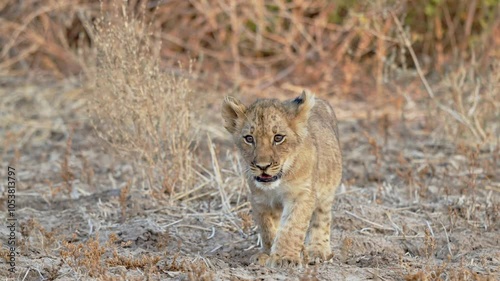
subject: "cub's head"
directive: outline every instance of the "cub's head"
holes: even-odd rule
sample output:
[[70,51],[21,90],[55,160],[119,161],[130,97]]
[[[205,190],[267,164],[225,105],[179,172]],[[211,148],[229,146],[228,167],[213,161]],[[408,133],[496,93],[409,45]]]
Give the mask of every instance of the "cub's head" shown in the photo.
[[292,100],[281,102],[275,99],[260,99],[248,107],[244,106],[240,101],[232,97],[225,97],[222,109],[222,116],[225,122],[225,127],[233,136],[234,141],[249,167],[249,176],[255,180],[256,185],[262,188],[273,188],[278,184],[282,176],[287,174],[294,162],[304,138],[308,136],[307,125],[310,113],[315,103],[315,97],[310,92],[303,92],[300,96]]

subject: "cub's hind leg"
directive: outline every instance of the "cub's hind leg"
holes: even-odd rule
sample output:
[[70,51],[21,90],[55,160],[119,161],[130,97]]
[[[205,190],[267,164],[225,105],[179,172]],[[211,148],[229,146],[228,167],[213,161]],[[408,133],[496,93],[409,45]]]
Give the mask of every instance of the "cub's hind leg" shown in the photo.
[[331,259],[333,256],[330,245],[330,235],[332,215],[331,211],[333,200],[333,195],[322,200],[320,199],[316,208],[313,213],[306,238],[306,257],[310,265]]

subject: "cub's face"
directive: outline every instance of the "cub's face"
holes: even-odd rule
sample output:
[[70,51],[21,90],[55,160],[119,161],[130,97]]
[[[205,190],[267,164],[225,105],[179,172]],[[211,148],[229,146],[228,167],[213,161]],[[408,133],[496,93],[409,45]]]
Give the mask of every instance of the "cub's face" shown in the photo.
[[234,141],[240,151],[243,158],[248,165],[248,174],[258,187],[265,188],[273,188],[278,185],[282,177],[286,175],[292,165],[303,140],[307,135],[307,122],[310,110],[314,105],[314,97],[310,94],[303,93],[301,96],[291,101],[282,102],[268,99],[259,100],[247,108],[236,99],[231,97],[225,99],[222,110],[222,115],[225,121],[225,127],[233,136]]

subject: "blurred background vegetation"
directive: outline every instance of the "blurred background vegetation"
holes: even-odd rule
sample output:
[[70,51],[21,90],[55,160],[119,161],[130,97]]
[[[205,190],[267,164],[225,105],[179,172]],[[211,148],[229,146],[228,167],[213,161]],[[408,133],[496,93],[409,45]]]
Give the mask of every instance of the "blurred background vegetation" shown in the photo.
[[[460,64],[474,62],[485,66],[489,58],[498,58],[499,0],[473,0],[469,1],[439,0],[401,1],[377,0],[369,1],[325,0],[301,1],[263,0],[243,1],[239,0],[147,1],[125,1],[129,14],[144,18],[150,26],[150,36],[162,41],[161,56],[165,64],[175,65],[178,61],[187,62],[190,58],[207,65],[200,72],[205,75],[220,75],[222,82],[231,86],[256,85],[264,86],[270,83],[275,71],[279,72],[295,65],[294,69],[287,70],[295,77],[305,79],[314,77],[312,84],[332,79],[334,72],[350,65],[355,74],[365,74],[362,80],[376,80],[385,66],[392,64],[397,67],[414,68],[414,62],[405,50],[395,18],[399,20],[411,40],[413,49],[428,72],[443,72]],[[96,45],[89,29],[103,14],[120,12],[119,1],[64,1],[44,0],[8,1],[0,3],[0,26],[1,70],[20,75],[33,70],[61,77],[78,74],[86,67],[89,51]],[[302,72],[308,66],[317,71]]]
[[[498,117],[498,59],[500,55],[500,6],[498,0],[473,0],[469,1],[441,0],[396,1],[390,0],[355,1],[339,0],[288,1],[280,0],[236,0],[104,1],[82,0],[73,1],[33,0],[19,1],[7,0],[0,3],[0,74],[14,82],[16,78],[45,79],[61,79],[77,76],[87,79],[95,76],[95,69],[99,64],[99,50],[95,32],[96,25],[113,15],[126,15],[143,23],[134,27],[136,34],[129,35],[152,43],[148,51],[157,60],[161,69],[179,74],[188,72],[193,88],[213,91],[247,93],[259,96],[280,92],[297,92],[304,88],[309,88],[323,96],[355,101],[377,101],[381,104],[392,104],[400,108],[406,104],[426,98],[426,108],[436,110],[455,121],[457,127],[449,128],[454,136],[466,134],[479,141],[498,137],[498,126],[484,121]],[[108,42],[115,51],[126,46],[128,38]],[[480,111],[488,116],[476,116]]]

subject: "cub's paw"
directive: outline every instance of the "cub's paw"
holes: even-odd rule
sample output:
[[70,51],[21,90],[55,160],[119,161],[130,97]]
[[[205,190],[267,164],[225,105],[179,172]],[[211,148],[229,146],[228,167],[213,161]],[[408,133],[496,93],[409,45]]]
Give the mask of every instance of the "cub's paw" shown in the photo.
[[307,257],[306,259],[308,264],[312,265],[321,263],[322,262],[327,261],[333,258],[334,254],[333,253],[330,249],[329,247],[312,246],[307,249]]
[[287,254],[281,255],[274,253],[267,259],[266,266],[270,267],[279,268],[283,268],[300,267],[302,266],[301,262],[300,255],[291,255]]
[[254,264],[257,264],[262,266],[266,265],[267,260],[268,262],[269,256],[269,255],[263,252],[260,252],[255,254],[250,257],[250,262]]

